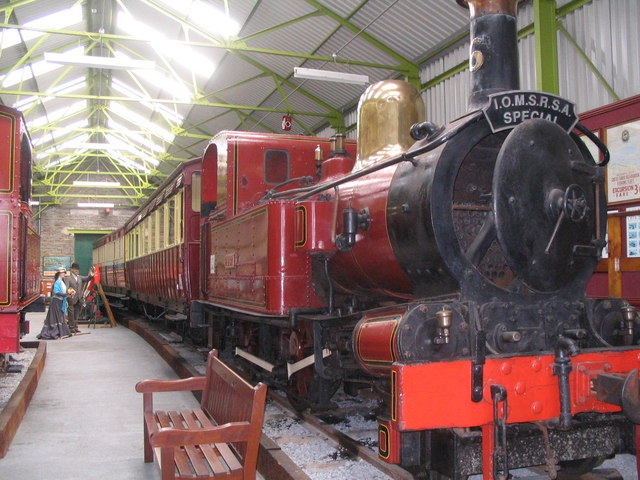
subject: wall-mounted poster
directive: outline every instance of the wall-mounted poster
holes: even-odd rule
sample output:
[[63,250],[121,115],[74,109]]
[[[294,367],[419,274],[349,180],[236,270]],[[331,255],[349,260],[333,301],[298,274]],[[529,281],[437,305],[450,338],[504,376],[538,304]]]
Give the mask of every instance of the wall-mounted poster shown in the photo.
[[640,119],[628,123],[607,129],[607,145],[611,154],[611,159],[607,167],[608,203],[627,202],[633,200],[640,199]]
[[71,256],[43,256],[43,276],[54,276],[58,268],[63,267],[68,271],[70,267],[71,263]]
[[627,226],[627,257],[631,258],[635,258],[640,257],[640,215],[635,215],[627,217]]

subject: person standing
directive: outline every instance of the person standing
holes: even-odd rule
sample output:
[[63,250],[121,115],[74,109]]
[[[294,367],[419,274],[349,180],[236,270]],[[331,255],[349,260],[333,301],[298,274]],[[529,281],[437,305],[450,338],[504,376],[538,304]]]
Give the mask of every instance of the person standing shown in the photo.
[[61,268],[55,274],[53,287],[51,301],[43,327],[37,338],[42,339],[54,339],[65,338],[72,335],[65,319],[65,313],[67,309],[67,287],[63,279],[67,270]]
[[73,262],[70,268],[70,274],[66,277],[64,279],[67,286],[68,300],[68,307],[67,311],[68,323],[71,333],[80,333],[77,322],[82,309],[82,296],[84,283],[88,281],[93,275],[93,267],[87,276],[83,276],[79,275],[79,263]]

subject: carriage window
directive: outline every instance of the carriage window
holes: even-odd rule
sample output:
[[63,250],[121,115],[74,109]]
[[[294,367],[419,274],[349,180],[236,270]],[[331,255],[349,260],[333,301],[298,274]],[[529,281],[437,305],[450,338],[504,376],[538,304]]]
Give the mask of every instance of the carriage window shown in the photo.
[[278,184],[284,182],[289,179],[289,152],[285,150],[281,150],[267,149],[264,154],[264,176],[266,184]]
[[177,244],[181,243],[183,239],[182,234],[183,230],[182,226],[183,208],[183,191],[181,190],[176,194],[175,199],[175,213],[174,211],[175,223],[174,229],[175,235],[175,243]]
[[201,172],[194,172],[192,175],[192,195],[191,208],[193,212],[200,212],[201,206]]
[[166,241],[165,234],[166,230],[165,223],[165,219],[166,203],[158,207],[158,216],[157,220],[158,236],[158,249],[161,250],[166,247]]
[[32,158],[32,153],[29,139],[26,133],[24,133],[21,140],[20,157],[20,196],[22,202],[28,202],[30,197],[31,191],[32,172],[31,168]]
[[167,213],[167,246],[173,246],[175,243],[175,198],[171,198],[168,202]]

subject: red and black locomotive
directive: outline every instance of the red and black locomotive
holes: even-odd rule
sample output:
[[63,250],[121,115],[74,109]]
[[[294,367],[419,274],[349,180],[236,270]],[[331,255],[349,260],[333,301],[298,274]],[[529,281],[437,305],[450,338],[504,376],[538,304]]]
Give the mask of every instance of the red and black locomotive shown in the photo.
[[[33,307],[40,298],[40,237],[31,226],[32,212],[29,203],[31,192],[31,146],[22,115],[19,111],[0,105],[0,308],[0,369],[4,367],[8,359],[7,354],[18,352],[20,347],[19,340],[24,333],[28,333],[28,323],[25,319],[25,314],[28,308]],[[39,301],[37,309],[43,310],[43,304]]]
[[[551,94],[518,90],[516,0],[471,0],[471,92],[469,113],[441,128],[423,120],[423,102],[415,89],[403,81],[380,82],[368,88],[359,104],[358,145],[343,140],[223,131],[211,140],[201,161],[201,178],[196,182],[169,180],[164,188],[176,192],[183,184],[189,202],[181,201],[183,239],[199,242],[200,262],[185,245],[176,258],[177,277],[164,287],[182,289],[189,282],[191,295],[176,304],[163,293],[141,293],[124,285],[126,295],[189,316],[191,327],[209,326],[209,345],[242,357],[277,384],[286,385],[291,400],[299,406],[324,407],[342,382],[348,392],[366,384],[382,393],[386,407],[379,419],[379,447],[382,458],[437,478],[459,479],[482,471],[485,478],[507,478],[509,469],[535,465],[572,472],[587,471],[615,453],[636,451],[640,405],[638,377],[640,327],[635,309],[621,299],[588,300],[584,290],[605,244],[606,206],[603,184],[608,152],[596,137],[579,124],[572,103]],[[157,194],[116,237],[123,239],[123,278],[163,276],[162,232],[169,232],[168,214],[155,214],[172,194]],[[155,260],[130,257],[141,241],[158,246]],[[583,140],[585,135],[601,149],[601,159],[593,159]],[[156,215],[156,224],[149,220],[149,233],[135,233],[138,224]]]

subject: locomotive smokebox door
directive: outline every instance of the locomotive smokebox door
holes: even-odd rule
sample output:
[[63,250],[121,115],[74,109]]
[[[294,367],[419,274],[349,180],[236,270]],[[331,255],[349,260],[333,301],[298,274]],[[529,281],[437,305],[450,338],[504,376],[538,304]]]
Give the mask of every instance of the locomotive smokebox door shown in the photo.
[[596,197],[596,185],[600,180],[599,168],[560,126],[546,120],[537,119],[526,121],[512,130],[498,153],[493,179],[494,207],[497,235],[510,267],[530,288],[542,292],[553,292],[567,286],[578,278],[585,279],[591,274],[600,253],[597,242],[605,233],[596,231],[596,225],[604,227],[603,218],[596,222],[596,217],[600,216],[604,199]]

